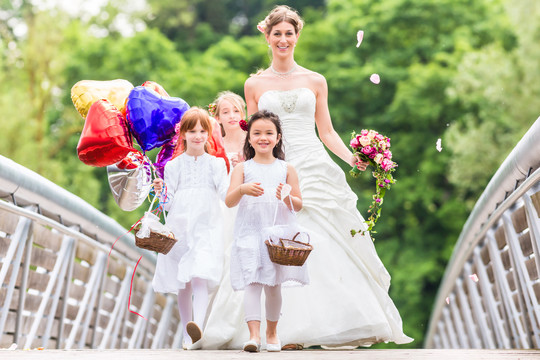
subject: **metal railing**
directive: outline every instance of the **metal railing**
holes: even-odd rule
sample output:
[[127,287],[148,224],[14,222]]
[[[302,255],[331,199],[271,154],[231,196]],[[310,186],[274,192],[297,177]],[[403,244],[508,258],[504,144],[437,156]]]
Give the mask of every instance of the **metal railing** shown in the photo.
[[[33,172],[0,155],[0,349],[15,343],[21,348],[77,349],[88,348],[178,348],[182,341],[175,295],[154,294],[151,283],[154,271],[156,256],[151,252],[135,247],[133,236],[117,223],[81,199]],[[113,250],[112,245],[118,239]]]
[[482,348],[493,349],[540,348],[540,128],[540,117],[516,146],[495,174],[479,199],[463,228],[440,286],[431,317],[425,343],[425,348]]

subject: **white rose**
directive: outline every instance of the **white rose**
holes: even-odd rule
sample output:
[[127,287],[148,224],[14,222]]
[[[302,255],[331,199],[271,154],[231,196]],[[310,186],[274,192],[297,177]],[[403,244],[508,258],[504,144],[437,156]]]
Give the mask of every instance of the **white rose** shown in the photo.
[[371,139],[367,136],[361,136],[359,139],[360,144],[364,147],[365,146],[370,145],[371,141]]
[[376,155],[373,160],[374,160],[375,163],[380,164],[382,162],[383,158],[384,158],[382,154],[380,154],[380,153]]

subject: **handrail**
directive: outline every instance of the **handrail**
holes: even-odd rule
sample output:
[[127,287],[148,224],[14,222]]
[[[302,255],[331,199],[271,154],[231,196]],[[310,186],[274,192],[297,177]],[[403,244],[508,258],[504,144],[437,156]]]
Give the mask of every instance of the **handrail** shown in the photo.
[[19,348],[108,348],[178,348],[182,337],[178,313],[174,311],[177,297],[173,294],[158,294],[153,292],[152,281],[156,260],[155,253],[135,247],[133,235],[115,221],[76,196],[39,175],[0,155],[0,349],[17,342]]
[[[438,330],[440,320],[443,316],[443,311],[448,305],[447,297],[451,294],[455,296],[454,291],[457,283],[467,280],[462,278],[464,269],[473,259],[478,248],[486,246],[486,235],[497,226],[502,226],[500,222],[504,213],[515,209],[522,202],[522,198],[533,188],[537,187],[540,182],[540,118],[538,118],[505,160],[490,181],[475,205],[461,232],[442,280],[434,303],[425,343],[425,347],[434,347],[434,336]],[[531,221],[536,222],[533,218]]]
[[156,262],[156,257],[153,253],[139,249],[134,244],[134,236],[114,220],[101,212],[80,198],[38,174],[16,163],[10,159],[0,155],[0,197],[12,202],[19,206],[36,204],[42,214],[67,226],[77,226],[80,232],[110,247],[118,237],[123,246],[119,246],[132,256],[141,255],[146,260],[141,265],[152,269]]

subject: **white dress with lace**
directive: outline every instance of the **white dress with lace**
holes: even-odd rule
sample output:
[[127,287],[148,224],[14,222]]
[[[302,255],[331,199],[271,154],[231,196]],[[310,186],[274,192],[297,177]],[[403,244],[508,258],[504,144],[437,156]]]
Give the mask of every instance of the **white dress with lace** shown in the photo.
[[[303,208],[297,215],[298,222],[309,231],[314,248],[309,259],[310,284],[304,287],[288,288],[283,291],[282,317],[279,322],[278,333],[283,344],[298,343],[305,346],[314,345],[339,346],[345,345],[366,346],[379,342],[409,343],[413,340],[403,333],[401,317],[388,293],[390,276],[378,256],[372,240],[368,235],[351,237],[350,230],[365,228],[364,220],[356,208],[357,197],[347,184],[345,174],[338,165],[334,163],[316,134],[315,119],[316,97],[308,87],[283,91],[272,90],[264,93],[259,100],[258,107],[276,113],[282,121],[286,161],[295,167],[298,174],[303,202]],[[229,305],[237,299],[231,289],[227,291],[222,283],[218,300],[210,316],[203,346],[207,348],[240,348],[249,337],[241,304]]]
[[185,288],[186,284],[194,277],[206,279],[210,288],[215,288],[221,281],[223,269],[223,237],[222,214],[220,203],[225,196],[229,183],[224,160],[205,153],[199,157],[190,156],[185,153],[166,163],[164,174],[164,182],[167,187],[168,198],[164,208],[168,210],[166,224],[173,232],[178,241],[173,247],[168,254],[158,254],[155,273],[153,280],[153,287],[156,292],[170,292],[177,293],[179,289]]
[[266,244],[265,230],[276,225],[284,225],[295,227],[296,220],[294,216],[284,203],[276,198],[276,189],[280,183],[286,183],[287,171],[287,162],[277,159],[271,164],[259,164],[252,159],[243,163],[244,177],[244,183],[258,182],[264,190],[264,194],[257,197],[244,195],[240,201],[234,229],[234,241],[231,251],[231,283],[234,290],[243,290],[247,285],[255,283],[272,286],[292,282],[304,285],[309,282],[307,271],[307,262],[302,266],[283,266],[271,262]]

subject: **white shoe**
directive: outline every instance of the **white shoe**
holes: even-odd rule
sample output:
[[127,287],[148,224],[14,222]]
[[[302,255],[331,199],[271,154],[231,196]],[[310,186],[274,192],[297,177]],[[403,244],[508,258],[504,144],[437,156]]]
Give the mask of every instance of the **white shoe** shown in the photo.
[[259,352],[261,347],[261,344],[259,344],[253,340],[248,340],[250,341],[245,342],[243,346],[243,351],[248,352]]
[[202,347],[202,339],[190,345],[188,345],[186,350],[200,350]]
[[267,343],[266,348],[268,352],[280,352],[281,350],[281,340],[280,342],[279,339],[277,344],[273,344]]

